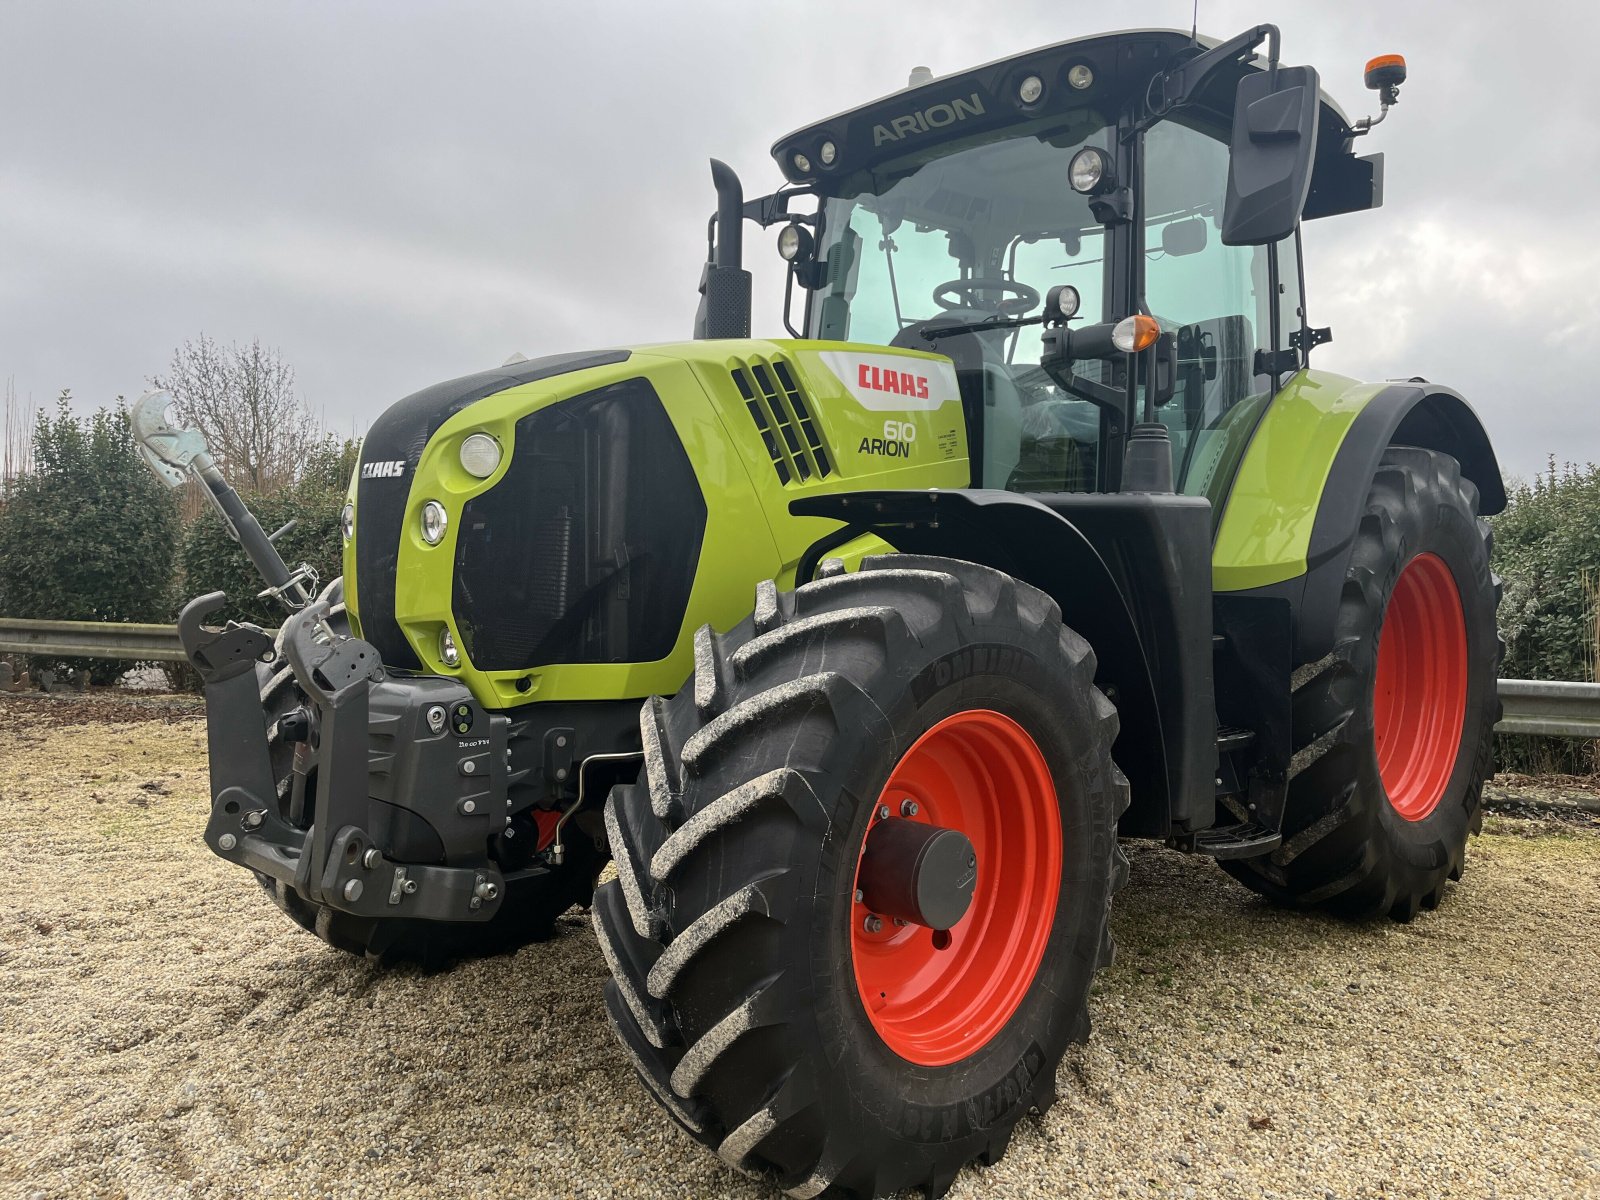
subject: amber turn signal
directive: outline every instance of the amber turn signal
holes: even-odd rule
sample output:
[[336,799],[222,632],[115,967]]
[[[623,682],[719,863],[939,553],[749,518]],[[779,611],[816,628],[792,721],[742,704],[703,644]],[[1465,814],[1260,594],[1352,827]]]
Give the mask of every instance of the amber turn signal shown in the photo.
[[1112,342],[1117,349],[1127,353],[1136,353],[1147,349],[1154,344],[1160,334],[1160,327],[1155,318],[1142,314],[1136,314],[1119,321],[1112,333]]

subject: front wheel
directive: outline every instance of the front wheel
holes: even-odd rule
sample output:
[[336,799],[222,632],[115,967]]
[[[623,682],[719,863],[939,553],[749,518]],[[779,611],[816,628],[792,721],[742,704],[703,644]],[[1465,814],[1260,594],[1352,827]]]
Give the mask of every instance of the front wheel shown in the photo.
[[1109,756],[1118,717],[1094,685],[1095,657],[1044,594],[988,568],[941,559],[895,555],[869,559],[852,575],[831,564],[828,576],[784,596],[763,584],[753,616],[726,636],[699,632],[694,680],[670,701],[652,700],[643,710],[644,779],[613,790],[606,816],[618,877],[597,892],[593,919],[613,975],[607,1009],[644,1082],[680,1124],[734,1167],[771,1178],[794,1196],[877,1196],[916,1186],[937,1196],[970,1158],[998,1159],[1021,1115],[1052,1103],[1055,1070],[1069,1043],[1087,1037],[1087,993],[1095,970],[1111,958],[1107,905],[1126,868],[1114,836],[1128,787]]
[[1233,877],[1272,900],[1295,905],[1317,904],[1354,917],[1387,914],[1403,922],[1440,902],[1447,880],[1461,878],[1468,835],[1481,824],[1482,787],[1491,770],[1493,728],[1500,715],[1496,681],[1501,651],[1494,618],[1500,588],[1490,569],[1490,529],[1477,514],[1478,493],[1452,457],[1414,447],[1387,449],[1373,480],[1341,593],[1334,648],[1325,658],[1295,670],[1293,700],[1294,748],[1281,847],[1267,857],[1222,863]]

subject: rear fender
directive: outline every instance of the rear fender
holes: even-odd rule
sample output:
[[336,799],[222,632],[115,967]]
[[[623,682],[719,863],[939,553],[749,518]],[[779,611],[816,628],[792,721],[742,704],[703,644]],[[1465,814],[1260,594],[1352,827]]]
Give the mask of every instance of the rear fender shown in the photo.
[[1419,380],[1367,386],[1326,372],[1302,372],[1273,400],[1241,462],[1220,521],[1213,553],[1213,579],[1216,592],[1289,599],[1295,618],[1295,658],[1301,662],[1317,661],[1331,648],[1339,595],[1370,485],[1384,451],[1393,445],[1414,446],[1452,455],[1480,494],[1480,513],[1491,516],[1505,509],[1506,497],[1495,454],[1479,418],[1458,392]]
[[1115,760],[1129,778],[1132,803],[1120,826],[1123,833],[1164,837],[1169,830],[1171,795],[1161,715],[1144,649],[1127,601],[1102,557],[1078,527],[1036,500],[1015,493],[976,490],[863,492],[810,497],[791,503],[795,515],[828,517],[846,522],[846,528],[827,539],[836,543],[869,531],[902,552],[948,557],[994,567],[1040,588],[1060,605],[1065,623],[1088,641],[1097,656],[1097,683],[1114,701],[1120,713],[1120,731],[1114,746]]

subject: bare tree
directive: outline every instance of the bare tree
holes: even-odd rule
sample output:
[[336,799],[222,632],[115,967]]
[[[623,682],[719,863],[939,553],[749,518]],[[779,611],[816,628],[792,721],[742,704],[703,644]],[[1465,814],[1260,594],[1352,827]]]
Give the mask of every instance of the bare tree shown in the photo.
[[3,445],[0,449],[0,484],[27,474],[32,470],[33,442],[37,420],[37,407],[30,398],[20,402],[15,390],[14,379],[7,379],[4,398],[3,435]]
[[254,340],[247,345],[222,345],[204,334],[176,349],[166,376],[151,378],[152,385],[172,392],[179,417],[202,432],[236,488],[260,493],[278,490],[294,481],[310,453],[325,437],[312,412],[295,392],[293,370],[275,351]]

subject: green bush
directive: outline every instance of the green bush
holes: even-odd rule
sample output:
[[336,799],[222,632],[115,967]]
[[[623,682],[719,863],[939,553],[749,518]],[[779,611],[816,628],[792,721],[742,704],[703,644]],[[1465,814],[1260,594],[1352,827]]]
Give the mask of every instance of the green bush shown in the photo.
[[[1501,677],[1552,680],[1593,681],[1600,649],[1600,466],[1557,468],[1553,459],[1547,472],[1528,483],[1513,484],[1506,511],[1492,520],[1495,540],[1493,563],[1505,585],[1498,619],[1507,645]],[[1587,772],[1598,768],[1595,742],[1576,739],[1501,737],[1501,766],[1512,770]]]
[[[352,441],[341,444],[330,439],[311,455],[295,485],[274,493],[246,497],[249,506],[269,535],[293,519],[297,525],[274,544],[290,568],[309,561],[325,584],[341,573],[342,545],[339,518],[360,446]],[[229,603],[209,621],[247,620],[266,627],[276,627],[287,614],[277,600],[256,598],[265,584],[215,510],[208,505],[186,530],[181,553],[183,600],[216,590],[227,592]]]
[[[63,391],[54,414],[40,413],[35,431],[33,471],[7,482],[0,504],[0,613],[13,617],[55,620],[165,622],[173,619],[173,571],[179,518],[173,496],[148,471],[135,453],[125,408],[104,409],[82,419],[70,412],[70,395]],[[128,661],[33,659],[32,666],[64,670],[87,668],[94,683],[109,684],[135,664]]]

